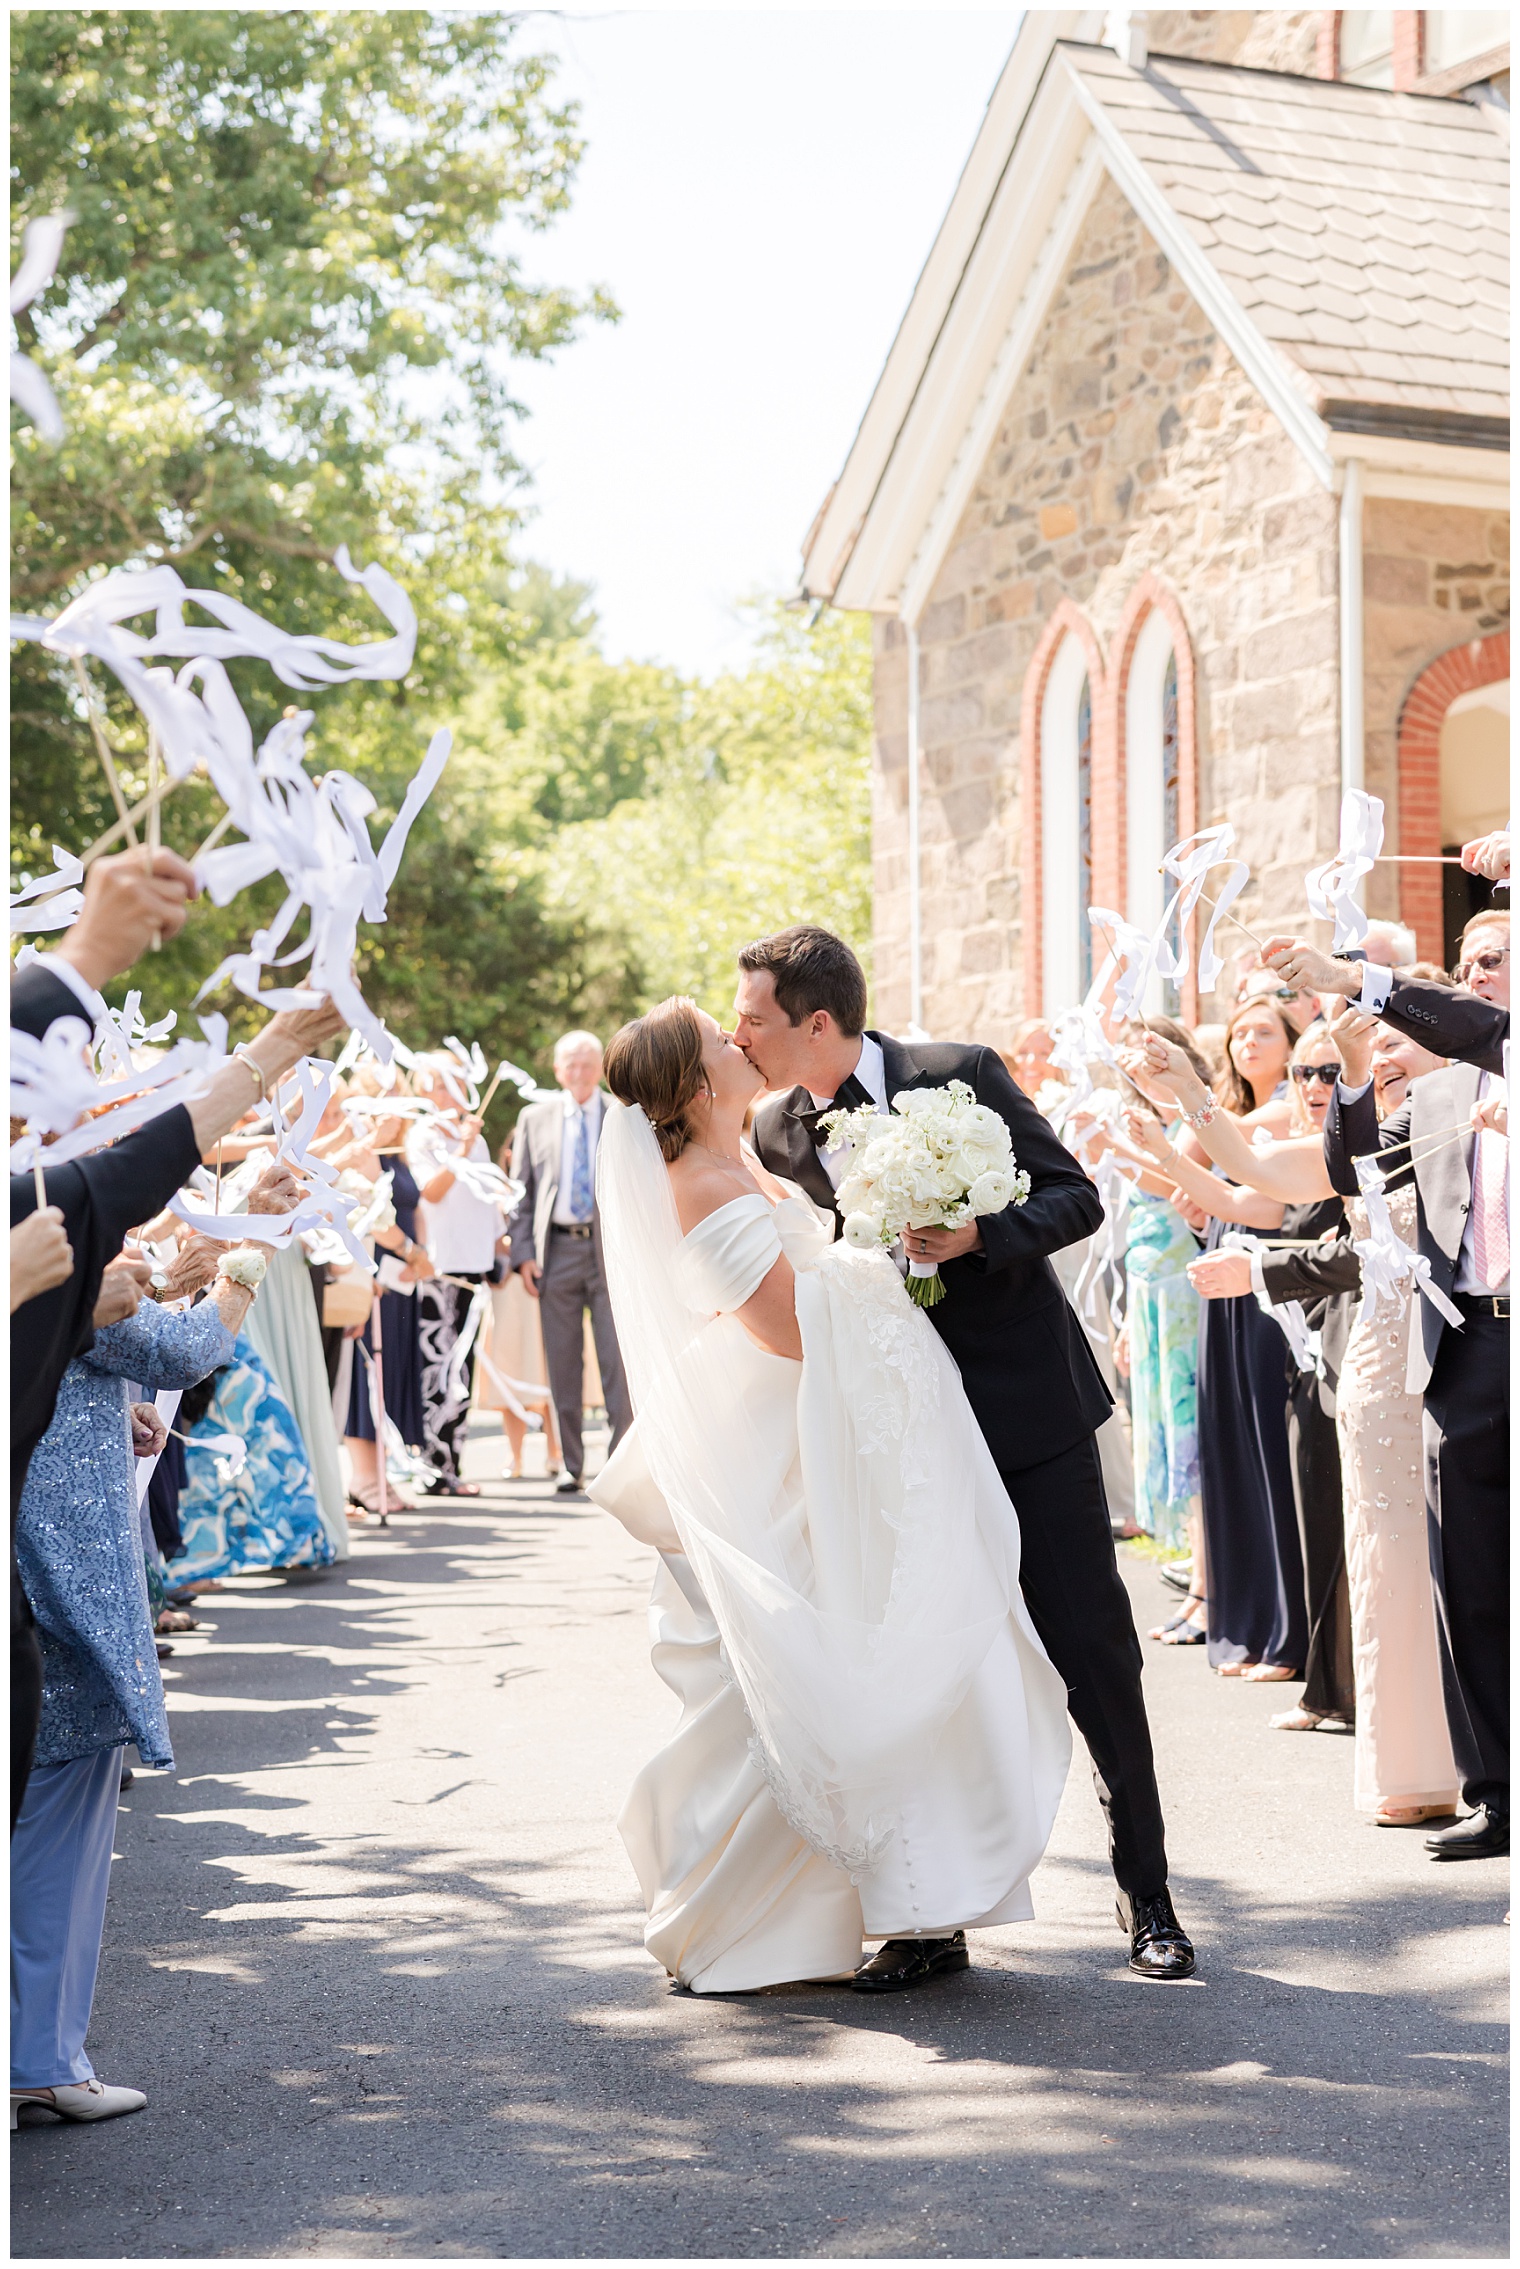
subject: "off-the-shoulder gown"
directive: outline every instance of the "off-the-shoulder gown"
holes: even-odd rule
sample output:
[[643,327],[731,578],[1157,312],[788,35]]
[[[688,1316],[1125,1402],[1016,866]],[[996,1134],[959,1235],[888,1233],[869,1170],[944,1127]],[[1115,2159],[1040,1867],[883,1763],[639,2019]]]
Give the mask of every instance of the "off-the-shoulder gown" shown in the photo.
[[[660,1552],[651,1608],[654,1666],[682,1704],[676,1732],[639,1774],[619,1822],[647,1906],[646,1946],[675,1978],[697,1992],[737,1991],[852,1971],[867,1937],[927,1935],[1030,1918],[1029,1879],[1050,1833],[1071,1755],[1064,1686],[1037,1638],[1018,1591],[1018,1524],[946,1349],[884,1255],[839,1245],[803,1195],[774,1205],[759,1191],[725,1204],[682,1240],[673,1279],[695,1323],[680,1388],[637,1413],[635,1426],[589,1494]],[[784,1251],[795,1269],[802,1363],[763,1351],[734,1316]],[[616,1316],[622,1340],[640,1327],[627,1284]],[[684,1432],[678,1455],[658,1430]]]

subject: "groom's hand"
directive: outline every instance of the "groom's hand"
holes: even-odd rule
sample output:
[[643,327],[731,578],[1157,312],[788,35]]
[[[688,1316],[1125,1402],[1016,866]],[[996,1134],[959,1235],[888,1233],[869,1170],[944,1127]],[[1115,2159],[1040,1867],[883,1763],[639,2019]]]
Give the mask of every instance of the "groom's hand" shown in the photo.
[[929,1228],[907,1230],[903,1242],[910,1260],[923,1260],[939,1264],[984,1249],[979,1223],[974,1220],[957,1229]]

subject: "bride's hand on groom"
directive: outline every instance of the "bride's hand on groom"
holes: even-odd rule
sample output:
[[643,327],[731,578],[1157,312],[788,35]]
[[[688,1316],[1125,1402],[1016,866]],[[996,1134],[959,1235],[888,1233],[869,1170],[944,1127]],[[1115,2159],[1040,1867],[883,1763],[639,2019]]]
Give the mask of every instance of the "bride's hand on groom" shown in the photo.
[[905,1232],[904,1245],[910,1259],[927,1261],[940,1265],[949,1260],[983,1250],[983,1241],[979,1223],[974,1220],[957,1229],[934,1228],[910,1229]]

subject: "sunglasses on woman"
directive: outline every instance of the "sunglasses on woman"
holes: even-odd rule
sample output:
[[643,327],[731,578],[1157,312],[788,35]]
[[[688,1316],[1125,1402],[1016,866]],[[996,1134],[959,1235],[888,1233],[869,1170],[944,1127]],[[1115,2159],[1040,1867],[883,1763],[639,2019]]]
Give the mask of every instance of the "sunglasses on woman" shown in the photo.
[[1340,1075],[1339,1064],[1321,1064],[1317,1065],[1297,1064],[1290,1067],[1292,1078],[1303,1086],[1316,1081],[1333,1088]]
[[1477,972],[1492,974],[1502,967],[1509,956],[1509,947],[1501,949],[1492,949],[1475,953],[1459,965],[1457,974],[1458,980],[1465,980]]

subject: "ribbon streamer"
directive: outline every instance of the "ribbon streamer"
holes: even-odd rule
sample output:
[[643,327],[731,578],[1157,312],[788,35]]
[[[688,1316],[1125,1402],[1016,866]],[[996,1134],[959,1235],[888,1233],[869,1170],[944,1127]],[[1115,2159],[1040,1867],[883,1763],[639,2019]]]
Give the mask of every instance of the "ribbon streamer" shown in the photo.
[[32,934],[67,927],[76,919],[82,906],[83,862],[59,846],[53,845],[54,870],[39,877],[11,896],[11,934]]
[[1389,1213],[1382,1176],[1373,1157],[1360,1157],[1354,1162],[1361,1195],[1367,1210],[1370,1235],[1353,1243],[1363,1266],[1361,1317],[1370,1323],[1375,1319],[1380,1299],[1388,1297],[1402,1314],[1404,1303],[1402,1284],[1409,1279],[1449,1325],[1461,1330],[1465,1321],[1450,1299],[1431,1280],[1431,1262],[1400,1238]]
[[1312,915],[1335,925],[1330,952],[1339,954],[1362,945],[1368,932],[1369,919],[1354,894],[1381,854],[1384,831],[1384,806],[1382,800],[1358,790],[1347,790],[1342,802],[1338,851],[1330,861],[1306,874],[1305,883]]
[[[21,262],[10,282],[9,311],[14,318],[36,299],[56,272],[66,231],[76,216],[66,209],[30,221],[24,232]],[[30,418],[44,440],[55,443],[62,438],[65,424],[49,382],[37,365],[25,356],[13,353],[10,358],[10,397]]]

